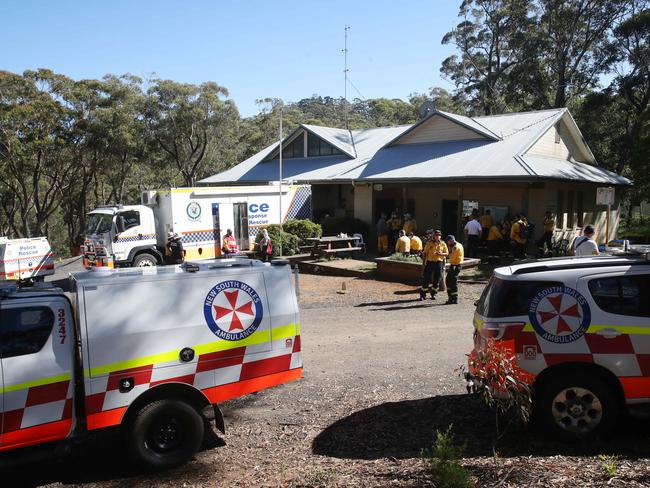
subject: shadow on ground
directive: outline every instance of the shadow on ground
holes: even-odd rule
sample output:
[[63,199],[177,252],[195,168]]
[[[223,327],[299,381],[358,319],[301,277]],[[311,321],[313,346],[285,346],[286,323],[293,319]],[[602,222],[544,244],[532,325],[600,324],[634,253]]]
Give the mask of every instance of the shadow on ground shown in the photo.
[[[494,435],[494,414],[475,395],[449,395],[384,404],[355,412],[325,428],[313,441],[311,451],[315,454],[347,459],[412,458],[419,457],[421,450],[432,446],[436,430],[444,430],[452,423],[457,442],[466,444],[465,456],[493,456],[492,443]],[[620,428],[613,439],[570,444],[558,442],[548,438],[530,428],[512,428],[496,446],[501,457],[562,455],[579,456],[590,456],[601,453],[612,453],[633,459],[650,457],[650,420],[626,418],[621,421]]]
[[[43,459],[42,449],[36,450],[29,448],[17,451],[14,459],[3,457],[0,472],[0,480],[18,480],[11,486],[31,487],[54,484],[61,484],[65,485],[98,482],[112,480],[120,480],[123,486],[132,486],[135,482],[134,478],[151,473],[137,465],[127,456],[124,441],[117,431],[113,429],[72,448],[72,452],[64,456],[49,456]],[[186,465],[165,472],[165,477],[173,477],[176,471],[182,471],[184,480],[194,478],[193,472],[206,469],[200,463],[191,462]],[[212,429],[206,429],[204,443],[201,449],[203,451],[227,445]]]

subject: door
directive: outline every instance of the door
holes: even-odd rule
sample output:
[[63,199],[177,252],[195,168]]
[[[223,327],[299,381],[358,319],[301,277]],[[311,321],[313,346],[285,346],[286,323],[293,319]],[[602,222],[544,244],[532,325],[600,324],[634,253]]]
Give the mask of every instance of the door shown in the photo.
[[67,437],[72,429],[73,409],[73,387],[72,376],[74,333],[73,320],[69,303],[64,297],[43,297],[38,299],[23,299],[3,302],[0,306],[0,359],[2,374],[2,433],[0,437],[0,450],[52,441]]
[[394,198],[376,198],[374,210],[375,210],[375,216],[374,221],[376,222],[379,218],[382,213],[386,214],[387,218],[389,218],[396,207]]
[[248,204],[244,202],[233,203],[233,217],[234,225],[233,234],[237,242],[238,248],[242,251],[247,250],[251,247],[249,245],[248,212]]
[[458,231],[458,200],[442,200],[442,207],[441,230],[443,235],[452,234],[456,234]]
[[216,257],[221,256],[221,233],[219,211],[219,203],[212,203],[211,207],[212,217],[212,226],[214,245],[214,256]]

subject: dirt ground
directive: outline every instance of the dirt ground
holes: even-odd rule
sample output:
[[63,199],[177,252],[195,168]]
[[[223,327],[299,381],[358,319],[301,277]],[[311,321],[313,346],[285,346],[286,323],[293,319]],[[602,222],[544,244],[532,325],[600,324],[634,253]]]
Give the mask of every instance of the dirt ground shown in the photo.
[[[473,305],[484,285],[461,285],[460,305],[444,306],[444,296],[435,301],[418,302],[415,288],[372,280],[300,275],[301,321],[304,379],[227,402],[221,406],[226,417],[226,435],[213,435],[192,462],[175,470],[154,474],[136,471],[122,453],[118,439],[108,438],[85,445],[70,457],[1,473],[4,480],[16,480],[15,486],[153,487],[256,487],[260,486],[315,487],[434,486],[420,457],[421,448],[431,447],[436,429],[445,429],[452,423],[458,440],[467,445],[463,463],[478,486],[650,486],[650,421],[626,420],[615,440],[584,445],[561,445],[527,430],[514,431],[497,444],[496,457],[492,447],[494,415],[474,397],[467,394],[456,371],[471,348],[471,321]],[[606,474],[598,454],[612,455],[617,461],[614,478]],[[338,294],[343,282],[347,293]]]

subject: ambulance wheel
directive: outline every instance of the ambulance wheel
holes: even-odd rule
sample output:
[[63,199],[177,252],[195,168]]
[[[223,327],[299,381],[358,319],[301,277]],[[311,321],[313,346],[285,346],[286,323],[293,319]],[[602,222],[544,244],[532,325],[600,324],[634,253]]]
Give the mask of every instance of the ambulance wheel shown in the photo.
[[205,426],[202,416],[191,405],[179,400],[166,399],[155,401],[143,407],[137,414],[131,426],[128,445],[132,455],[137,462],[150,469],[157,470],[170,468],[181,465],[191,459],[201,446],[203,439]]
[[133,267],[151,267],[157,265],[157,259],[152,254],[144,253],[137,256],[136,257],[133,262]]
[[605,436],[613,431],[619,414],[619,405],[612,389],[607,383],[596,376],[589,377],[583,374],[568,374],[554,376],[536,387],[537,393],[534,416],[542,428],[565,440],[574,440],[587,439],[599,436]]

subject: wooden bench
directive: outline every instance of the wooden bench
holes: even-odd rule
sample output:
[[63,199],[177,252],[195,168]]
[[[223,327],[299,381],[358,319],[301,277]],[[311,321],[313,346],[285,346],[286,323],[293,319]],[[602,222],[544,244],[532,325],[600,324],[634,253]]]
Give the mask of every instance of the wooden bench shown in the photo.
[[323,254],[327,255],[339,253],[348,252],[360,251],[364,248],[360,247],[342,247],[340,248],[328,249],[324,249],[319,252]]

